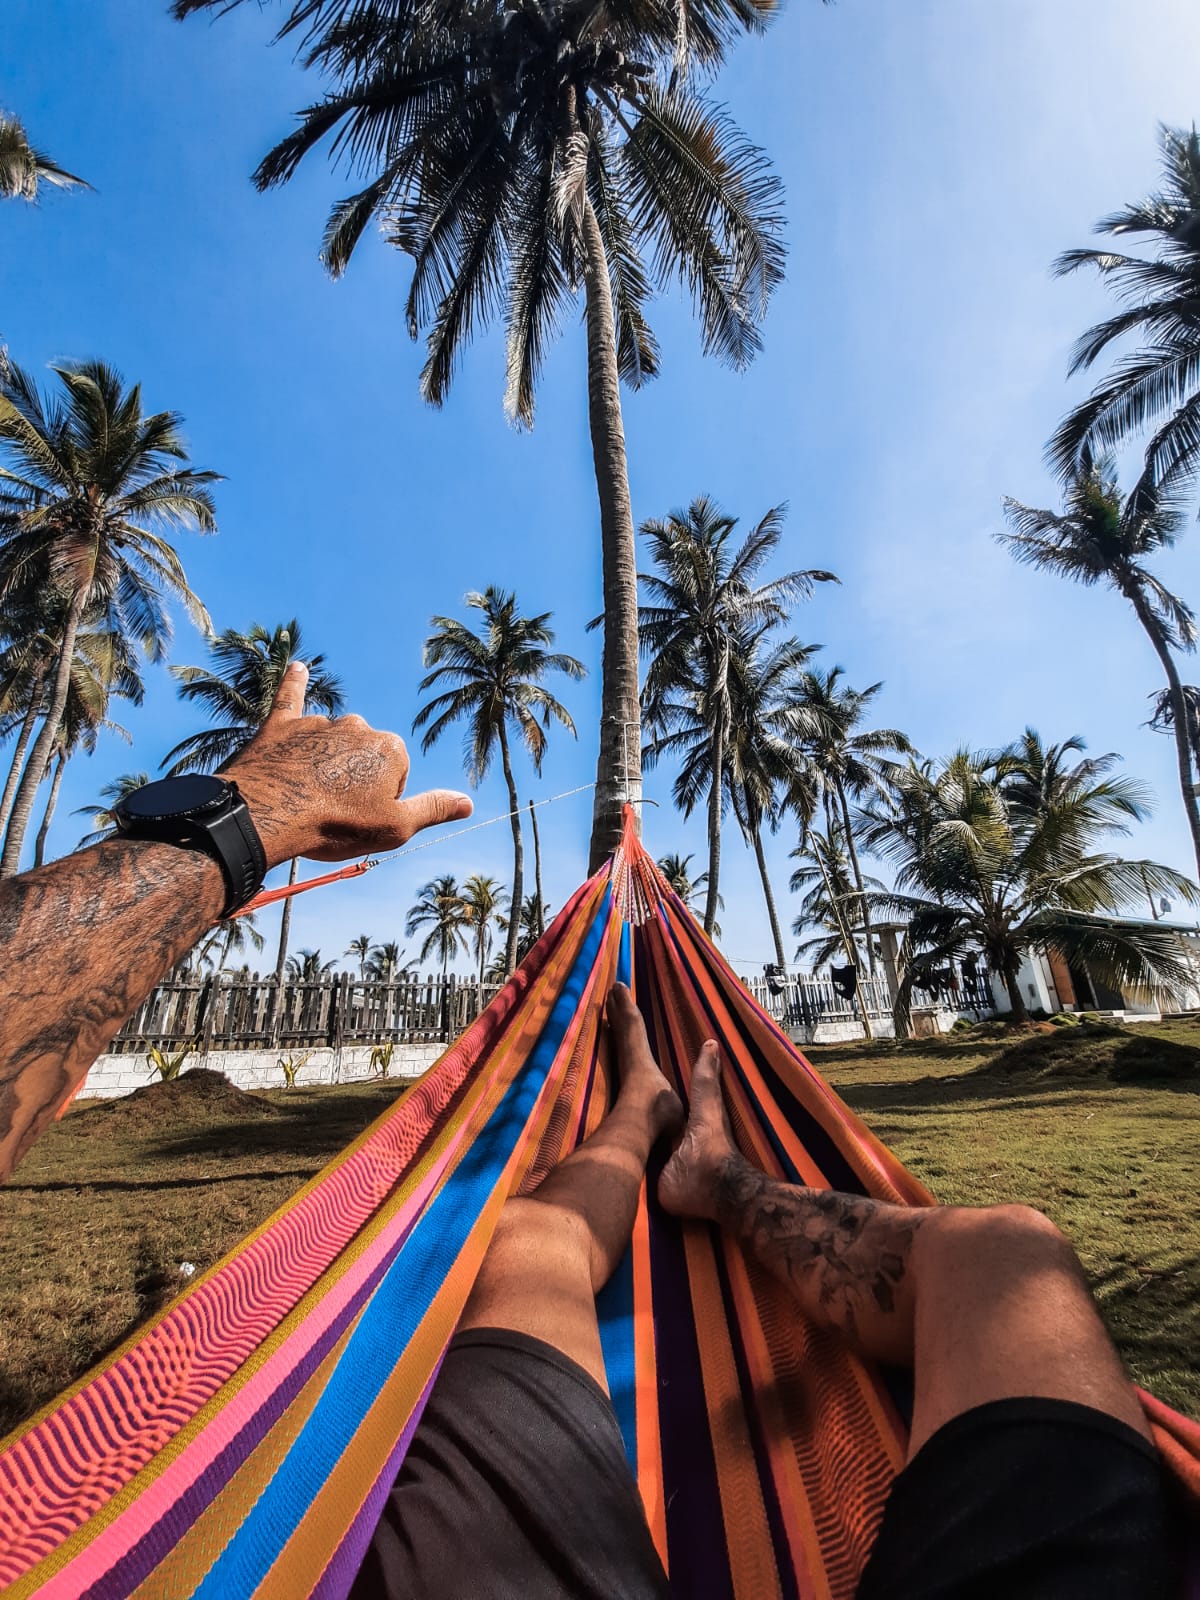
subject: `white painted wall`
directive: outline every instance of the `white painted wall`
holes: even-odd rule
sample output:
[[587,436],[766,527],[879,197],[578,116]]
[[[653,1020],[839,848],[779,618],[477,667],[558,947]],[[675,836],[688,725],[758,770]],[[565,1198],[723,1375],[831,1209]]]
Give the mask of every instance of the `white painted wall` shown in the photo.
[[[241,1089],[285,1088],[285,1079],[278,1062],[290,1051],[283,1049],[251,1051],[212,1051],[205,1055],[194,1053],[185,1060],[183,1072],[197,1066],[222,1073]],[[376,1076],[370,1064],[370,1046],[346,1046],[340,1052],[328,1047],[290,1052],[294,1060],[307,1057],[297,1076],[298,1087],[363,1081]],[[99,1057],[87,1074],[80,1098],[117,1097],[158,1080],[143,1054],[112,1054]],[[447,1046],[436,1044],[396,1044],[389,1068],[390,1078],[409,1079],[422,1075],[444,1052]]]

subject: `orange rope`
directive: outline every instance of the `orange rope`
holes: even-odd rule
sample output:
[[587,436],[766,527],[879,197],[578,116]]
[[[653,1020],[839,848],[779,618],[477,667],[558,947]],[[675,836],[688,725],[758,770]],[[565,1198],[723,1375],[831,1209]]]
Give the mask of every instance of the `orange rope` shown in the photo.
[[315,877],[302,882],[282,886],[274,889],[261,891],[243,906],[231,914],[230,920],[303,892],[341,880],[359,876],[370,870],[376,863],[369,858],[344,867],[337,871]]

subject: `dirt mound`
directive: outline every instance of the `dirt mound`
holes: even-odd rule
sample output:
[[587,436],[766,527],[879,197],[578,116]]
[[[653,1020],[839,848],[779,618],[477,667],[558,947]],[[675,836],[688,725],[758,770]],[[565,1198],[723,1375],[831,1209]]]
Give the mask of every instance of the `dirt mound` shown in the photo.
[[1050,1029],[1022,1040],[995,1057],[995,1070],[1020,1075],[1107,1078],[1113,1082],[1162,1079],[1194,1081],[1200,1088],[1200,1048],[1168,1040],[1130,1028],[1100,1023]]
[[223,1073],[203,1068],[192,1068],[171,1081],[155,1081],[120,1098],[81,1108],[71,1119],[72,1131],[103,1133],[105,1137],[118,1133],[149,1136],[218,1120],[279,1116],[279,1108],[262,1096],[236,1087]]

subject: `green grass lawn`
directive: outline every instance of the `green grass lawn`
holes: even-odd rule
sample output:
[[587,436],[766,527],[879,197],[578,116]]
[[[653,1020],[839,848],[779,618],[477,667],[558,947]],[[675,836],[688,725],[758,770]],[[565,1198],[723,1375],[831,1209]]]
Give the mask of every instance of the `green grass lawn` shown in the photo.
[[[1136,1378],[1179,1408],[1200,1418],[1200,1229],[1195,1198],[1200,1188],[1200,1025],[1174,1024],[1125,1031],[1065,1030],[1019,1042],[957,1037],[908,1045],[816,1047],[810,1056],[850,1103],[944,1201],[970,1203],[1021,1200],[1044,1208],[1075,1240],[1109,1323]],[[0,1434],[20,1422],[121,1342],[186,1283],[181,1262],[203,1270],[271,1212],[397,1096],[399,1081],[244,1095],[218,1083],[185,1081],[145,1095],[78,1108],[40,1140],[0,1199]]]

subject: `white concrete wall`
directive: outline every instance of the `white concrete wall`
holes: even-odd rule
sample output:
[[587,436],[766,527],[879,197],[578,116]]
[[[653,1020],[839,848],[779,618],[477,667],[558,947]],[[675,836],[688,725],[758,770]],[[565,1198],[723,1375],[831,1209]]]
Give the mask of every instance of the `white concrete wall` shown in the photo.
[[[295,1062],[306,1058],[297,1076],[298,1087],[363,1081],[376,1076],[370,1065],[370,1046],[347,1046],[339,1052],[327,1047],[305,1050],[210,1051],[206,1056],[196,1052],[185,1058],[183,1072],[198,1066],[222,1073],[242,1089],[285,1088],[285,1078],[278,1061],[290,1054]],[[99,1057],[88,1072],[80,1098],[120,1096],[157,1081],[157,1073],[150,1068],[144,1054],[110,1054]],[[397,1079],[418,1077],[445,1052],[445,1044],[396,1044],[390,1063],[389,1077]]]

